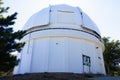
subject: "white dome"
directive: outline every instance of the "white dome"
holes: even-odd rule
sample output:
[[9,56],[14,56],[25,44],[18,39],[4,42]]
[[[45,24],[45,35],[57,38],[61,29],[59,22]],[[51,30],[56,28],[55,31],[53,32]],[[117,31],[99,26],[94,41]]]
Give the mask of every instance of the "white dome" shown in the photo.
[[[75,25],[80,26],[77,29],[78,29],[82,30],[81,29],[80,27],[84,28],[88,30],[91,30],[91,32],[95,32],[96,34],[100,36],[100,32],[98,28],[95,23],[91,20],[89,16],[83,12],[80,8],[76,7],[74,7],[66,5],[52,5],[54,6],[50,6],[47,8],[43,9],[32,16],[30,18],[25,25],[23,29],[26,30],[37,27],[42,27],[46,25],[49,26],[50,29],[50,25],[54,23],[55,24],[68,24],[66,25],[70,24],[71,27],[71,25]],[[76,30],[76,28],[77,27],[72,27],[70,28],[75,28]],[[63,17],[64,15],[64,19]]]

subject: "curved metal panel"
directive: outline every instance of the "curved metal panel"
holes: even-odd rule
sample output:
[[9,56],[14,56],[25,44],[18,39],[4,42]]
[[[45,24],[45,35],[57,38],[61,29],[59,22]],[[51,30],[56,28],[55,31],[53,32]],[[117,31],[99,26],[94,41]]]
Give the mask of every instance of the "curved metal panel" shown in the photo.
[[47,8],[46,8],[38,12],[32,16],[30,18],[25,25],[23,29],[26,30],[33,27],[45,25],[48,25],[50,21],[49,22],[50,12],[50,7],[49,7]]
[[100,35],[100,32],[96,24],[92,21],[88,15],[83,12],[82,11],[83,21],[83,26],[81,26],[87,28],[96,32]]

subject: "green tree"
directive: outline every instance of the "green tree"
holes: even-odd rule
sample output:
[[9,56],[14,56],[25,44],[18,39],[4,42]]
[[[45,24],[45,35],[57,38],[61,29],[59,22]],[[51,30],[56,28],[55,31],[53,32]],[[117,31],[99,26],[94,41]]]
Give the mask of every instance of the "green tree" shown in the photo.
[[10,7],[2,7],[3,2],[1,1],[3,0],[0,0],[0,75],[5,74],[6,72],[6,74],[13,70],[13,68],[16,64],[17,60],[16,61],[16,56],[10,54],[11,52],[15,52],[16,51],[20,52],[25,43],[20,43],[19,41],[23,36],[25,32],[26,31],[20,31],[20,30],[15,32],[12,27],[9,26],[14,25],[15,21],[14,21],[16,18],[17,13],[15,13],[11,15],[9,15],[6,17],[3,16],[4,13],[8,13],[7,12],[9,8]]
[[116,40],[110,40],[110,38],[108,37],[103,37],[103,41],[105,46],[105,50],[103,56],[104,54],[104,58],[106,70],[108,75],[111,75],[113,72],[118,71],[119,67],[120,59],[120,41],[118,40],[114,41]]

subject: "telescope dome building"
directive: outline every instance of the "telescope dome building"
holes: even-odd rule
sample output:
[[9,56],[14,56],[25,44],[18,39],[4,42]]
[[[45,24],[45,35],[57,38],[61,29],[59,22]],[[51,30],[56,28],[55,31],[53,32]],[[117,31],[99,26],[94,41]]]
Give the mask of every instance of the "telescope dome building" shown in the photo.
[[85,13],[78,7],[74,7],[67,5],[62,4],[60,5],[53,5],[43,9],[32,16],[30,18],[27,22],[23,28],[23,30],[27,30],[26,34],[25,35],[21,41],[26,43],[22,50],[20,54],[17,55],[17,59],[21,60],[20,61],[18,65],[14,67],[14,74],[34,73],[41,72],[58,72],[87,73],[98,73],[105,74],[105,70],[103,57],[104,45],[101,40],[101,35],[99,30],[95,23],[91,20],[89,16]]

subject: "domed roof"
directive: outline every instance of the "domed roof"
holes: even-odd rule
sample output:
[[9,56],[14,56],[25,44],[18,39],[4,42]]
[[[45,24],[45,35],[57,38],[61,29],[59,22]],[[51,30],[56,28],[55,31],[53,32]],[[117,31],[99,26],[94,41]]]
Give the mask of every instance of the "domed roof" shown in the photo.
[[[54,23],[59,23],[55,20],[59,20],[57,19],[55,18],[59,18],[60,21],[58,22],[63,23],[75,25],[77,25],[83,28],[85,28],[94,32],[100,35],[100,32],[98,28],[95,23],[91,20],[89,16],[82,11],[79,7],[73,7],[68,5],[64,5],[65,4],[61,5],[53,5],[43,9],[32,16],[30,18],[27,22],[23,28],[25,30],[26,30],[37,27],[39,26],[39,27],[47,25],[50,25]],[[68,19],[61,18],[62,15],[66,15],[70,16],[66,18]],[[71,17],[72,16],[74,17]]]

